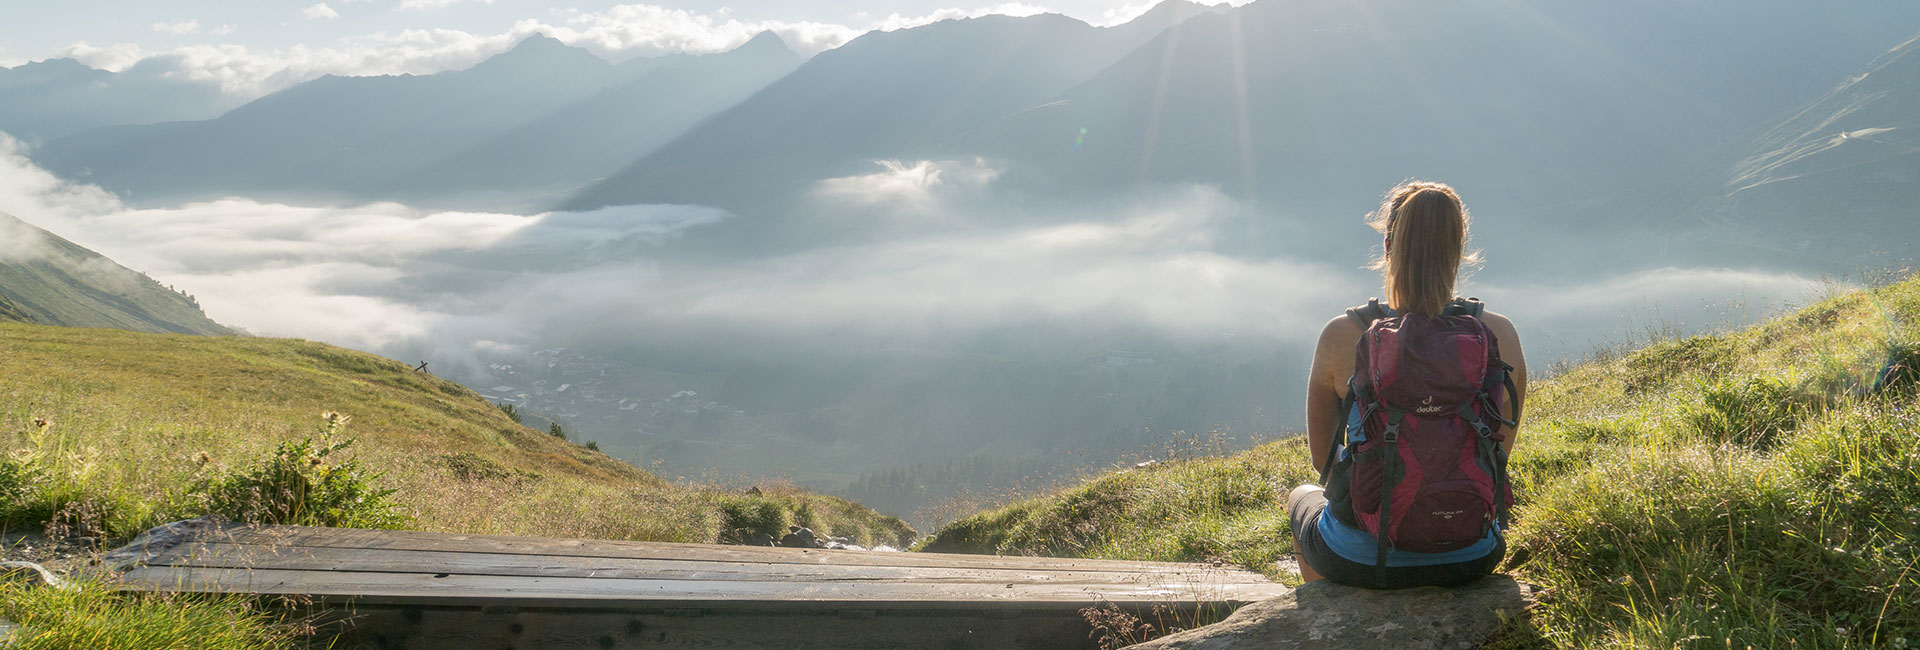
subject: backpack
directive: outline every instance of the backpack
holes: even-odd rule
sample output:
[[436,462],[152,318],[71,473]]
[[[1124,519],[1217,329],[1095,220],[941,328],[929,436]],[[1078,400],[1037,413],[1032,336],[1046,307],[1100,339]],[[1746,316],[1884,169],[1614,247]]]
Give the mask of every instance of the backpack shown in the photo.
[[[1439,316],[1396,315],[1376,299],[1347,313],[1367,329],[1356,347],[1356,365],[1322,477],[1332,516],[1350,527],[1366,531],[1377,540],[1376,569],[1385,567],[1389,548],[1434,554],[1466,547],[1503,528],[1512,500],[1499,424],[1516,427],[1520,412],[1515,402],[1512,420],[1501,416],[1495,392],[1504,387],[1506,400],[1512,404],[1515,393],[1510,367],[1500,360],[1496,338],[1479,318],[1485,306],[1475,299],[1458,299]],[[1347,423],[1356,405],[1360,410],[1360,428],[1350,431]]]

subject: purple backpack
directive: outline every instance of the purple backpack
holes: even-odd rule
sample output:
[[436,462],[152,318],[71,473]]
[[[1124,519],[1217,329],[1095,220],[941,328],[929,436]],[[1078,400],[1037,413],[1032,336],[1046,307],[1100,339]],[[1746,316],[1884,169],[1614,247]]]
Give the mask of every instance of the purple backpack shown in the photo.
[[[1376,567],[1385,567],[1388,548],[1427,553],[1445,552],[1469,546],[1505,524],[1512,499],[1499,425],[1517,426],[1517,404],[1512,419],[1501,417],[1500,402],[1511,402],[1515,393],[1510,366],[1501,361],[1495,338],[1479,317],[1485,307],[1475,299],[1458,299],[1439,316],[1395,314],[1376,299],[1347,313],[1367,329],[1356,347],[1356,363],[1322,481],[1327,490],[1329,512],[1342,523],[1373,535],[1378,542]],[[1353,409],[1360,409],[1360,429],[1350,431],[1347,422]]]

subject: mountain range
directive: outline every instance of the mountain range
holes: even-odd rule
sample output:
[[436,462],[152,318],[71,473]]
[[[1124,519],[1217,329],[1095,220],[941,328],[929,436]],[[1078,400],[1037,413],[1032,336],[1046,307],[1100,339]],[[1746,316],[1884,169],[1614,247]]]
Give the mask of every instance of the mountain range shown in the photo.
[[[927,303],[998,291],[1025,293],[1003,268],[1057,255],[1038,275],[1086,273],[1080,288],[1138,281],[1071,245],[1134,236],[1174,273],[1284,260],[1328,276],[1358,266],[1378,241],[1358,220],[1383,189],[1412,176],[1445,180],[1463,189],[1476,218],[1475,243],[1500,262],[1484,277],[1514,290],[1672,266],[1840,273],[1920,247],[1910,197],[1919,175],[1920,3],[1849,3],[1846,7],[1788,0],[1258,0],[1238,7],[1165,2],[1132,23],[1098,28],[1060,15],[993,16],[869,34],[806,60],[765,34],[730,52],[610,63],[542,36],[469,69],[424,76],[327,77],[259,99],[211,120],[107,126],[46,141],[31,153],[42,166],[122,193],[136,206],[239,196],[352,204],[396,199],[412,205],[573,214],[557,220],[584,232],[616,215],[591,210],[633,204],[702,204],[729,214],[670,236],[586,251],[477,249],[407,278],[414,290],[450,283],[535,287],[510,298],[553,312],[538,320],[549,337],[477,362],[463,382],[598,439],[612,452],[727,473],[783,472],[817,485],[892,465],[969,456],[1024,457],[1153,445],[1170,431],[1221,425],[1245,433],[1296,427],[1300,351],[1268,331],[1212,332],[1182,339],[1129,319],[1140,317],[1125,290],[1066,317],[1041,307],[1080,299],[1035,289],[1029,301],[965,324],[926,322],[949,314],[860,314],[877,331],[935,332],[918,339],[867,340],[865,331],[792,336],[784,320],[808,321],[809,313],[709,328],[697,312],[755,311],[739,303],[789,300],[783,289],[819,291],[800,311],[862,310],[866,293],[909,288]],[[882,226],[834,212],[886,211],[817,201],[823,187],[880,171],[934,193],[975,193],[964,208],[980,215],[952,227],[938,219],[897,219]],[[581,316],[551,295],[588,275],[642,297]],[[840,269],[908,269],[912,279],[860,278],[840,293]],[[1172,219],[1228,213],[1204,228],[1153,230]],[[1272,277],[1271,285],[1337,285],[1339,277]],[[940,173],[961,167],[992,179],[973,188]],[[0,301],[0,313],[27,313],[33,297]],[[440,361],[435,340],[400,356]],[[1173,195],[1140,218],[1137,197]],[[1563,350],[1599,341],[1554,334]],[[966,246],[994,249],[995,256],[952,252]],[[552,282],[512,285],[514,278],[546,276]],[[933,270],[898,262],[934,257]]]
[[0,67],[0,130],[33,144],[97,128],[120,125],[208,119],[240,104],[215,83],[186,80],[170,73],[166,59],[149,59],[118,73],[91,68],[69,57],[28,63],[11,68]]
[[694,203],[741,209],[752,199],[788,200],[817,180],[871,171],[874,159],[911,159],[957,154],[960,138],[1010,115],[1038,106],[1113,63],[1169,27],[1197,16],[1225,11],[1179,0],[1170,0],[1125,25],[1101,29],[1055,13],[1023,17],[997,16],[941,22],[921,28],[869,34],[814,58],[784,78],[740,104],[718,114],[633,165],[587,188],[563,205],[572,210],[633,203]]
[[325,77],[274,93],[211,120],[101,128],[51,142],[34,153],[35,162],[62,176],[94,182],[139,204],[153,204],[237,195],[288,201],[410,200],[422,204],[453,204],[499,208],[526,201],[522,193],[558,185],[561,191],[619,167],[684,127],[734,102],[790,70],[800,59],[772,34],[764,34],[740,48],[723,54],[636,60],[616,66],[585,51],[538,34],[469,69],[422,76]]
[[[242,195],[273,200],[347,202],[394,200],[429,206],[535,212],[639,203],[689,203],[722,207],[774,230],[793,202],[824,179],[867,173],[877,160],[987,159],[999,170],[998,187],[1031,195],[1101,196],[1143,185],[1196,183],[1217,186],[1297,226],[1250,237],[1247,245],[1294,250],[1324,249],[1312,216],[1362,211],[1380,189],[1409,176],[1444,178],[1475,197],[1492,245],[1518,225],[1570,231],[1629,212],[1733,206],[1698,182],[1702,169],[1780,149],[1789,115],[1831,113],[1843,106],[1807,107],[1835,84],[1910,35],[1920,6],[1892,2],[1835,8],[1790,0],[1590,3],[1561,0],[1469,0],[1444,5],[1413,0],[1265,0],[1234,8],[1170,0],[1123,26],[1100,28],[1060,15],[992,16],[868,34],[805,61],[768,33],[729,53],[642,59],[616,65],[541,35],[470,69],[423,76],[323,78],[265,97],[209,121],[116,125],[54,139],[34,151],[35,161],[60,175],[98,183],[144,205]],[[75,73],[73,62],[52,61],[4,72],[7,79]],[[21,120],[0,111],[0,129]]]

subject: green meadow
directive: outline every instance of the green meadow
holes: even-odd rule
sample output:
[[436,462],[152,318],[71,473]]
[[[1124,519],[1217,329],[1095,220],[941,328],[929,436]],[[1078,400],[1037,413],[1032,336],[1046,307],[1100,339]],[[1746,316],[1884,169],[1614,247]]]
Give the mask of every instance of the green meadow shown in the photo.
[[[1511,468],[1519,498],[1505,571],[1545,589],[1530,618],[1504,630],[1495,647],[1626,648],[1899,648],[1920,642],[1920,488],[1920,277],[1888,286],[1846,293],[1745,330],[1657,341],[1634,349],[1605,351],[1534,384]],[[1295,438],[1226,457],[1192,459],[1112,472],[1071,488],[952,522],[927,537],[922,550],[1184,561],[1223,559],[1287,581],[1299,579],[1275,563],[1292,552],[1283,499],[1290,487],[1313,479],[1303,439]]]

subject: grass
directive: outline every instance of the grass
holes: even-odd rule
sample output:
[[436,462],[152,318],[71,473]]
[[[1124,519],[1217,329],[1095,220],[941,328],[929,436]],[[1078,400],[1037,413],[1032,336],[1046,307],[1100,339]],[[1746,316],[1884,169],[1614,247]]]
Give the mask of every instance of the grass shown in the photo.
[[[12,526],[70,525],[86,536],[123,540],[150,526],[210,511],[218,486],[327,426],[322,413],[336,412],[352,421],[343,434],[353,442],[326,462],[358,464],[387,488],[409,528],[432,531],[712,543],[736,529],[726,506],[740,502],[773,503],[788,519],[866,544],[900,544],[914,533],[901,522],[836,498],[791,489],[754,496],[698,485],[666,482],[627,463],[515,422],[485,399],[459,385],[377,356],[299,340],[152,334],[0,323],[0,444],[15,464],[29,458],[35,495],[0,505],[0,521]],[[0,462],[0,492],[7,491],[7,466]]]
[[[1495,641],[1495,647],[1742,648],[1901,648],[1920,644],[1920,513],[1920,277],[1875,289],[1846,293],[1744,331],[1672,339],[1602,356],[1535,383],[1512,469],[1519,500],[1508,570],[1548,591],[1523,628]],[[1285,489],[1312,479],[1302,440],[1274,442],[1234,457],[1199,459],[1111,473],[1081,485],[951,523],[927,538],[925,550],[1192,561],[1220,557],[1281,579],[1292,579],[1273,564],[1293,543],[1282,511]]]
[[[792,524],[866,545],[907,545],[917,533],[901,521],[838,498],[780,485],[744,494],[710,486],[667,482],[612,457],[522,425],[474,392],[387,359],[306,341],[157,334],[0,323],[0,528],[43,528],[52,536],[90,538],[107,547],[159,523],[211,513],[255,521],[474,533],[707,543],[783,535]],[[0,614],[26,626],[31,634],[8,648],[289,648],[304,643],[313,630],[236,599],[120,595],[93,584],[74,591],[0,585]]]
[[5,645],[12,650],[67,650],[79,648],[112,648],[116,650],[292,650],[310,631],[306,624],[263,609],[245,599],[225,597],[116,594],[98,583],[84,583],[72,589],[31,588],[15,584],[0,584],[0,615],[23,627]]
[[929,537],[918,550],[926,551],[1173,561],[1226,560],[1279,579],[1288,577],[1274,562],[1291,552],[1289,545],[1274,544],[1275,539],[1290,539],[1284,505],[1285,495],[1293,486],[1314,479],[1301,439],[1268,443],[1243,454],[1154,464],[1106,474],[1079,486],[952,522]]

